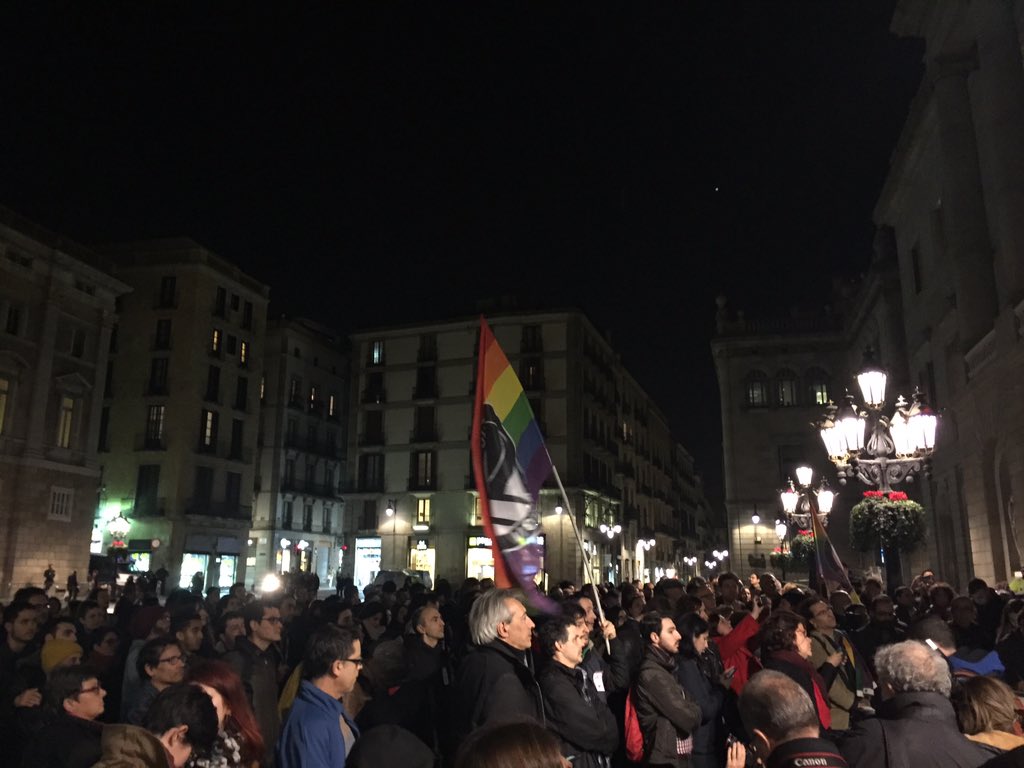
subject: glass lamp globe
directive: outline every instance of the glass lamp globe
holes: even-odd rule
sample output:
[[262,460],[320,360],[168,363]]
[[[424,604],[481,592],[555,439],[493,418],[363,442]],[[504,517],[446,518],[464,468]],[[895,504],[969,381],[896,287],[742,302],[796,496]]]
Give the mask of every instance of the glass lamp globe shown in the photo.
[[811,484],[813,476],[813,469],[807,466],[800,466],[796,468],[795,472],[797,476],[797,482],[802,486],[808,486]]
[[858,383],[862,393],[863,400],[869,407],[878,408],[884,404],[887,379],[886,373],[875,360],[873,350],[869,347],[865,352],[863,368],[857,376]]

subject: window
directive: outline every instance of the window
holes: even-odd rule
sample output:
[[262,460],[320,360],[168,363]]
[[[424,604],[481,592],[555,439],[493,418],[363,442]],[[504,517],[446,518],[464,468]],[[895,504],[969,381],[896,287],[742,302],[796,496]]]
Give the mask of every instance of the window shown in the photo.
[[149,394],[167,394],[168,365],[168,358],[153,358],[151,362],[151,368],[149,382]]
[[51,487],[51,492],[48,519],[63,522],[70,522],[73,505],[73,489],[55,487]]
[[322,528],[323,532],[328,533],[332,531],[332,507],[330,504],[324,503],[322,509]]
[[520,365],[520,380],[525,390],[537,390],[543,388],[542,364],[540,358],[524,358]]
[[233,311],[237,311],[240,306],[240,296],[237,294],[232,294],[230,306]]
[[[110,451],[109,438],[110,407],[105,405],[101,410],[97,451],[102,452],[106,452]],[[2,424],[0,424],[0,434],[2,434]]]
[[359,484],[361,489],[369,491],[376,490],[383,490],[384,472],[384,456],[381,454],[362,454],[359,459]]
[[84,330],[80,328],[73,328],[71,334],[70,354],[76,358],[81,358],[84,354],[86,334]]
[[369,361],[369,365],[382,365],[384,362],[384,343],[382,340],[372,341],[370,346]]
[[213,402],[219,402],[220,367],[211,364],[208,368],[208,375],[206,387],[205,400]]
[[158,492],[160,473],[160,465],[140,465],[138,469],[133,515],[151,515],[158,514]]
[[213,328],[211,336],[210,353],[218,356],[221,352],[223,340],[223,335],[221,329],[217,328]]
[[310,388],[309,393],[309,405],[311,409],[316,405],[317,401],[317,387],[314,383]]
[[420,335],[418,361],[433,361],[437,359],[437,339],[436,334],[430,333]]
[[434,465],[435,461],[433,452],[429,451],[420,451],[412,454],[412,483],[415,488],[432,488],[435,483]]
[[386,394],[384,386],[384,376],[382,372],[375,372],[367,374],[367,384],[363,396],[363,403],[382,403],[386,401]]
[[286,434],[285,436],[287,441],[294,441],[297,436],[297,431],[298,423],[296,417],[289,417],[286,422]]
[[176,292],[176,277],[172,275],[168,276],[163,276],[161,279],[159,297],[159,307],[164,308],[172,308],[175,306]]
[[283,501],[282,526],[287,529],[293,529],[294,502],[290,500]]
[[766,374],[760,371],[755,371],[748,375],[746,390],[746,401],[748,406],[752,408],[765,407],[769,406],[768,393],[768,378]]
[[783,407],[788,407],[797,405],[797,391],[796,374],[790,370],[785,370],[778,373],[776,380],[776,405]]
[[831,398],[829,392],[828,375],[821,369],[815,368],[808,371],[805,375],[805,379],[807,383],[808,400],[808,404],[819,405],[827,405]]
[[383,411],[377,410],[364,411],[364,425],[363,444],[380,444],[384,443],[383,425]]
[[217,412],[203,409],[201,413],[200,448],[202,451],[212,452],[216,450],[219,416]]
[[193,507],[200,510],[204,510],[208,509],[212,499],[214,479],[214,472],[213,468],[204,466],[197,466],[196,471],[195,491],[193,501]]
[[325,486],[328,494],[333,494],[335,491],[334,469],[331,467],[325,467]]
[[154,349],[161,350],[166,350],[170,349],[171,335],[171,319],[158,319],[154,339]]
[[56,443],[58,447],[68,449],[71,447],[74,416],[75,402],[73,398],[66,396],[62,396],[60,403]]
[[225,500],[225,513],[229,516],[237,516],[240,511],[241,487],[241,474],[236,472],[226,472]]
[[332,393],[329,395],[328,402],[328,417],[333,419],[336,415],[336,395]]
[[294,485],[295,477],[295,459],[286,459],[285,465],[284,480],[287,485]]
[[244,422],[239,419],[232,419],[232,429],[229,458],[234,459],[241,459],[243,456],[243,438]]
[[415,393],[415,398],[432,398],[437,396],[436,377],[436,370],[434,366],[424,366],[417,369],[417,375]]
[[236,389],[234,407],[237,410],[245,411],[247,408],[247,397],[248,379],[245,377],[239,376],[236,381]]
[[260,402],[265,402],[265,389],[266,381],[265,376],[261,376],[260,381],[259,392],[259,396]]
[[227,295],[226,290],[222,287],[218,286],[216,290],[214,314],[220,317],[224,317],[226,313],[226,303]]
[[428,498],[422,498],[417,500],[417,507],[416,524],[419,525],[429,526],[431,519],[431,500]]
[[245,329],[251,329],[253,324],[253,303],[249,301],[245,301],[243,307],[243,314],[242,327]]
[[241,340],[239,348],[239,364],[242,366],[247,366],[249,358],[249,343]]
[[471,514],[471,519],[470,524],[474,526],[482,526],[483,524],[481,509],[481,501],[479,496],[474,496],[474,505]]
[[522,329],[521,342],[521,352],[538,352],[542,350],[542,346],[541,325],[524,325]]
[[13,335],[18,335],[21,329],[21,324],[22,315],[20,307],[12,304],[8,308],[5,326],[6,333]]
[[305,503],[303,509],[303,531],[312,532],[313,506],[311,503]]
[[6,417],[8,401],[10,394],[10,380],[5,378],[0,378],[0,435],[4,434],[6,430]]
[[225,350],[227,354],[232,356],[236,353],[238,340],[236,336],[229,334],[226,337]]
[[301,407],[301,397],[300,393],[301,389],[301,379],[293,376],[291,379],[289,389],[289,405],[296,405]]
[[162,446],[164,436],[165,414],[165,405],[151,405],[148,409],[145,436],[145,447],[150,448],[157,448]]
[[363,501],[360,528],[365,530],[370,529],[375,529],[378,525],[377,499],[367,499]]
[[435,427],[435,410],[433,406],[420,406],[415,409],[414,432],[414,440],[417,442],[431,442],[436,440]]

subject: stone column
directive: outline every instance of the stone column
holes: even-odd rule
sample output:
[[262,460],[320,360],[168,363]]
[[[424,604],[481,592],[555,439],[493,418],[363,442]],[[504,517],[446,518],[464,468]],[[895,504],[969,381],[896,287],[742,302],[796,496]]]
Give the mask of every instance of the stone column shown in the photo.
[[964,350],[969,349],[991,329],[997,311],[991,240],[989,236],[978,156],[978,150],[967,79],[974,66],[973,58],[968,56],[937,57],[933,62],[933,84],[939,121],[942,164],[941,177],[943,221],[949,259],[954,271],[960,341]]
[[976,31],[978,68],[970,80],[979,141],[978,148],[983,173],[984,197],[991,223],[994,249],[996,285],[1000,309],[1015,306],[1024,296],[1024,140],[1024,64],[1021,56],[1020,43],[1011,0],[988,0],[973,4],[972,13]]

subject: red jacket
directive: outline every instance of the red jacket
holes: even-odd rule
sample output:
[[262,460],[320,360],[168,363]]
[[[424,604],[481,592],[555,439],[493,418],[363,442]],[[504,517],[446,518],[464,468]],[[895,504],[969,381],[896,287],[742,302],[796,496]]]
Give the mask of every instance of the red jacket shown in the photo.
[[741,693],[746,683],[753,674],[763,668],[750,647],[756,646],[756,638],[760,629],[759,622],[748,614],[728,635],[712,638],[717,645],[725,670],[733,666],[736,670],[731,682],[731,688],[737,695]]

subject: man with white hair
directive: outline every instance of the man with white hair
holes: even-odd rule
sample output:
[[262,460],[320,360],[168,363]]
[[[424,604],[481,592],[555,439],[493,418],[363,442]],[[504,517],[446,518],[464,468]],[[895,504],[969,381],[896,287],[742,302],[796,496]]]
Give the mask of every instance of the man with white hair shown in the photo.
[[534,674],[530,649],[534,624],[527,614],[525,607],[512,590],[492,589],[480,595],[474,603],[469,615],[469,630],[473,645],[463,660],[459,670],[457,695],[459,724],[457,729],[463,736],[487,723],[527,718],[544,723],[544,713],[542,695]]
[[875,657],[877,680],[883,701],[878,710],[878,716],[862,721],[852,729],[841,744],[841,751],[852,768],[874,768],[879,765],[893,768],[975,768],[993,757],[993,753],[960,734],[955,713],[949,698],[952,683],[948,666],[942,654],[917,641],[906,641],[880,648]]

